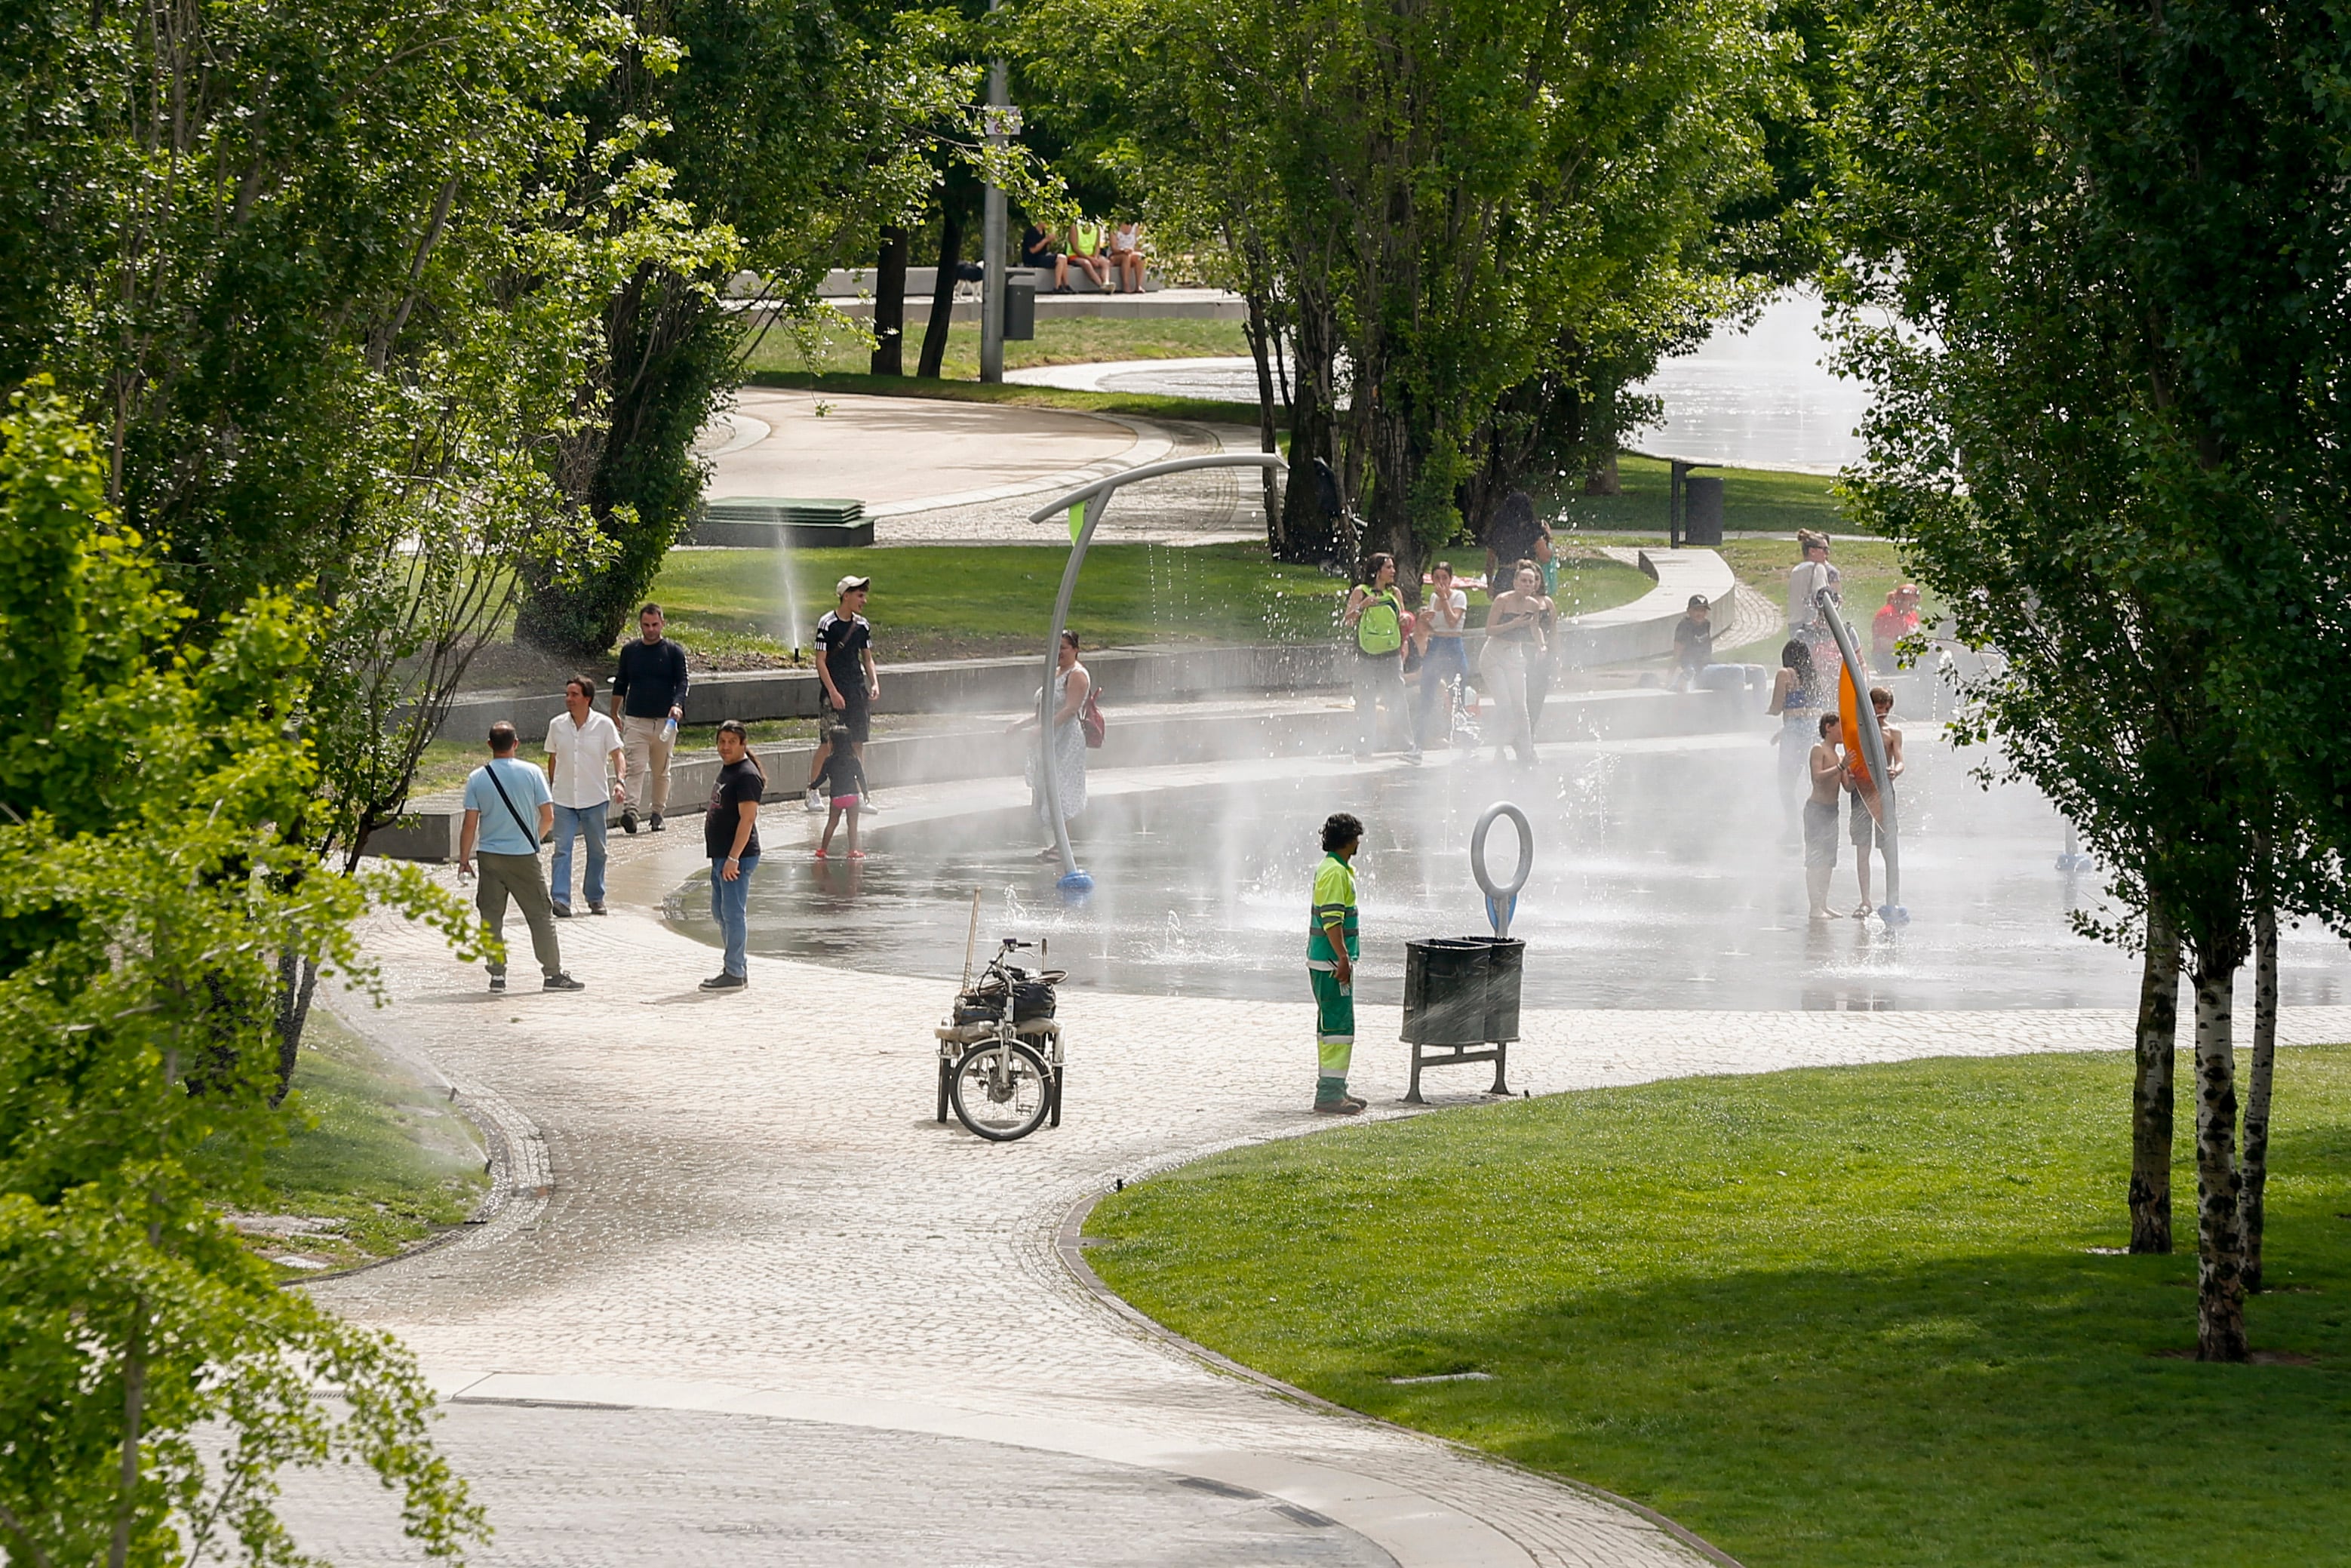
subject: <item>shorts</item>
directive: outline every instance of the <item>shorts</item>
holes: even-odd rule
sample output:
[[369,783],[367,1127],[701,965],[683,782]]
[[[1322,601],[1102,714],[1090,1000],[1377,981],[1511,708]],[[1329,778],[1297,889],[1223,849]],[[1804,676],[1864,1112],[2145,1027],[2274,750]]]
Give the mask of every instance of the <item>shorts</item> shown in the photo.
[[1851,843],[1866,852],[1873,844],[1881,851],[1885,848],[1886,837],[1884,829],[1871,814],[1858,791],[1848,791],[1850,805],[1848,833]]
[[870,701],[864,695],[862,686],[843,689],[843,695],[848,700],[843,707],[830,710],[835,722],[848,728],[853,744],[863,745],[869,740],[871,732]]
[[1805,850],[1804,860],[1807,869],[1834,869],[1837,860],[1836,819],[1837,810],[1834,803],[1806,800],[1802,810]]
[[831,796],[831,804],[835,810],[853,810],[859,806],[860,797],[854,794]]

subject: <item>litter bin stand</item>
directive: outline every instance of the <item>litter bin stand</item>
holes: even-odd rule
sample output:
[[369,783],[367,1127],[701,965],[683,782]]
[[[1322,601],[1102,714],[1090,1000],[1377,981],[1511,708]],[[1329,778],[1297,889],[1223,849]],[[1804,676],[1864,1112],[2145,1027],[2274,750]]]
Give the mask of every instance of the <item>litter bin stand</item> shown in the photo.
[[1426,1103],[1419,1086],[1424,1068],[1492,1061],[1495,1069],[1491,1094],[1507,1095],[1507,1045],[1519,1037],[1524,943],[1513,937],[1469,936],[1408,940],[1404,999],[1403,1040],[1412,1047],[1407,1103]]

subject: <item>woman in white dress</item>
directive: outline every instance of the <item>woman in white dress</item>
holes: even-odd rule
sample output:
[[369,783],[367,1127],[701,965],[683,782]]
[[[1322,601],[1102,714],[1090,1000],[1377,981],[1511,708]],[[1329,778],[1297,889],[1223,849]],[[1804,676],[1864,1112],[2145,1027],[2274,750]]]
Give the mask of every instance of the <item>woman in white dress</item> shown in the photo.
[[[1081,720],[1091,687],[1091,674],[1078,660],[1079,640],[1075,632],[1061,632],[1054,688],[1054,705],[1050,747],[1061,816],[1065,822],[1079,816],[1085,808],[1087,792],[1084,727]],[[1037,817],[1050,830],[1052,825],[1040,762],[1047,747],[1029,747],[1025,771]],[[1008,726],[1008,734],[1034,727],[1038,721],[1033,714]],[[1058,841],[1049,841],[1038,858],[1050,861],[1059,854]]]

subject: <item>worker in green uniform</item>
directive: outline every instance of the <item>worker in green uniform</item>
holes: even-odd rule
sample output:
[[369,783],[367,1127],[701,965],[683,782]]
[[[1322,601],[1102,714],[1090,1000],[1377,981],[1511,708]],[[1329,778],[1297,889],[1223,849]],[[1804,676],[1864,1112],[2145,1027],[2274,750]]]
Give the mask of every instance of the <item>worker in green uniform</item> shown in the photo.
[[1352,1115],[1364,1111],[1366,1102],[1345,1092],[1354,1034],[1353,989],[1353,962],[1359,952],[1358,915],[1352,861],[1360,847],[1364,826],[1353,815],[1342,812],[1328,817],[1321,831],[1324,856],[1314,875],[1308,948],[1308,967],[1318,1013],[1319,1076],[1313,1111],[1322,1114]]

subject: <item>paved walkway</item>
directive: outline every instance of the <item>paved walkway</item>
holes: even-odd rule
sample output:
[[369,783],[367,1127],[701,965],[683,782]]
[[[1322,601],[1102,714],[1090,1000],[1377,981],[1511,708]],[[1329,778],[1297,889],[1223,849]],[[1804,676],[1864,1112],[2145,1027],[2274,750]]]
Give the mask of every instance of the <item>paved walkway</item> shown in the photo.
[[[616,841],[615,915],[564,926],[567,965],[590,983],[585,994],[493,996],[426,931],[384,921],[371,932],[392,1005],[345,1014],[380,1041],[435,1062],[508,1149],[513,1197],[489,1225],[413,1259],[313,1288],[328,1305],[403,1336],[450,1403],[443,1437],[503,1531],[484,1563],[1683,1564],[1699,1559],[1654,1522],[1598,1499],[1378,1425],[1298,1405],[1203,1365],[1132,1327],[1077,1283],[1054,1249],[1063,1216],[1091,1193],[1223,1145],[1312,1131],[1308,1008],[1077,993],[1065,1001],[1071,1063],[1066,1124],[1004,1146],[932,1120],[937,984],[753,957],[749,991],[712,997],[694,988],[714,955],[658,925],[649,911],[700,868],[698,835],[686,831]],[[1951,1054],[2123,1047],[2128,1029],[2116,1013],[1772,1014],[1532,1012],[1512,1078],[1536,1092],[1676,1075]],[[306,1541],[352,1564],[398,1560],[390,1509],[360,1476],[301,1477],[288,1493]],[[1381,1116],[1405,1113],[1394,1009],[1367,1009],[1356,1078]],[[2291,1038],[2351,1038],[2351,1009],[2290,1013]]]
[[[1062,411],[940,400],[843,395],[747,386],[728,413],[705,431],[698,449],[713,465],[705,496],[857,499],[876,521],[876,544],[1067,543],[1065,518],[1029,523],[1029,515],[1051,496],[1113,472],[1173,456],[1259,448],[1253,430]],[[1255,507],[1255,475],[1209,470],[1155,482],[1121,495],[1098,534],[1104,541],[1188,544],[1262,538],[1261,514]]]

